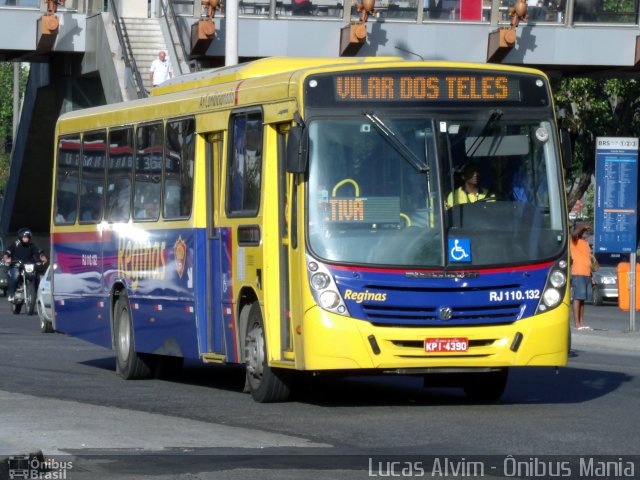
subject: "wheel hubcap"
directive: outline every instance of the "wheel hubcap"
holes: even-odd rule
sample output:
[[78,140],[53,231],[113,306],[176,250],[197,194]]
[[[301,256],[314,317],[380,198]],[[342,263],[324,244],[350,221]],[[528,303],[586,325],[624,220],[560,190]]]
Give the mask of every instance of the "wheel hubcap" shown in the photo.
[[258,385],[262,379],[263,375],[264,353],[264,337],[262,327],[258,324],[254,324],[251,329],[247,334],[245,345],[245,360],[249,382],[254,386]]
[[130,345],[130,332],[129,317],[127,314],[126,310],[122,310],[120,315],[119,322],[120,327],[118,331],[118,343],[119,345],[118,354],[123,362],[127,359]]

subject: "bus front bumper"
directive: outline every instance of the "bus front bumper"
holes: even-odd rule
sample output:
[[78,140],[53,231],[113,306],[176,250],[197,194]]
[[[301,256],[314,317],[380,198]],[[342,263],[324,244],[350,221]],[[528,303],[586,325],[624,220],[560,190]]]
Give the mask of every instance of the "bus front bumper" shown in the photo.
[[[303,323],[303,360],[297,367],[307,370],[342,370],[357,369],[402,370],[436,368],[476,368],[522,366],[563,366],[567,364],[569,333],[569,306],[563,303],[549,312],[506,325],[450,327],[391,328],[375,326],[366,321],[336,315],[315,307],[306,312]],[[470,346],[466,352],[426,352],[425,347],[425,338],[468,338]]]

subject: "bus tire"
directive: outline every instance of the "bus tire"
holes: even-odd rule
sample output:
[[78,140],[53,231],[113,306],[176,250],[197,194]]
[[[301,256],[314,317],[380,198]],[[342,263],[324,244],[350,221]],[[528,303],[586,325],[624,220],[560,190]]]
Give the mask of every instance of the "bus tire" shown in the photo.
[[508,378],[508,368],[502,368],[497,371],[493,371],[488,373],[474,374],[469,375],[466,380],[463,388],[468,399],[475,402],[488,403],[493,403],[498,401],[504,392]]
[[288,399],[290,391],[291,372],[281,369],[271,368],[268,364],[267,348],[265,338],[264,325],[260,307],[258,302],[254,302],[250,308],[245,337],[243,341],[246,367],[246,380],[251,394],[255,401],[262,403],[283,401]]
[[116,359],[116,373],[125,380],[135,379],[150,378],[153,372],[152,356],[147,354],[140,354],[135,351],[135,345],[133,331],[133,325],[130,307],[127,295],[122,292],[116,302],[114,313],[115,341]]

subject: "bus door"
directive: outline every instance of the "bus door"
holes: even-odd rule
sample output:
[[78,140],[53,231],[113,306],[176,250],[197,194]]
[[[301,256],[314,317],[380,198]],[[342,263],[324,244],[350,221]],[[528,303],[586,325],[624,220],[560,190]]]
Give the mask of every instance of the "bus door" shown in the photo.
[[294,360],[294,350],[292,334],[295,312],[301,312],[300,300],[301,296],[300,290],[302,283],[299,273],[300,269],[295,267],[300,263],[300,250],[298,246],[298,224],[297,219],[300,212],[298,206],[298,176],[286,171],[286,149],[287,134],[291,123],[289,122],[277,127],[278,183],[278,225],[279,233],[278,237],[279,259],[279,330],[281,358],[285,362]]
[[222,254],[220,220],[220,211],[221,199],[220,195],[222,158],[224,136],[222,132],[215,132],[206,136],[206,159],[207,183],[207,277],[208,292],[206,296],[207,302],[207,324],[206,347],[203,351],[219,355],[222,362],[226,350],[224,340],[224,320],[222,304]]
[[242,349],[244,341],[240,318],[247,310],[241,311],[241,307],[257,301],[267,303],[264,296],[264,286],[263,241],[271,231],[262,213],[264,205],[272,201],[263,194],[266,170],[264,164],[266,144],[265,140],[262,109],[257,108],[233,110],[229,119],[227,147],[221,176],[223,185],[220,206],[220,261],[221,271],[220,282],[226,358],[228,362],[242,362],[244,355]]

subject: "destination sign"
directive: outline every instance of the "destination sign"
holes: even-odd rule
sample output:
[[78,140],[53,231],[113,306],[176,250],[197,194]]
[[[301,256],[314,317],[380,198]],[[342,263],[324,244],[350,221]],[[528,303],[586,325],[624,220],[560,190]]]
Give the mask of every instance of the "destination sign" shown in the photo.
[[335,98],[339,101],[382,100],[426,100],[424,99],[457,101],[474,100],[519,100],[519,82],[504,75],[388,75],[371,74],[369,75],[339,75],[335,77]]
[[530,74],[510,73],[499,71],[491,71],[440,69],[421,69],[394,69],[340,72],[310,76],[305,83],[305,95],[306,105],[311,108],[343,108],[348,106],[363,107],[368,105],[377,108],[383,105],[390,108],[397,106],[445,106],[450,105],[489,106],[550,107],[548,84],[542,76]]

